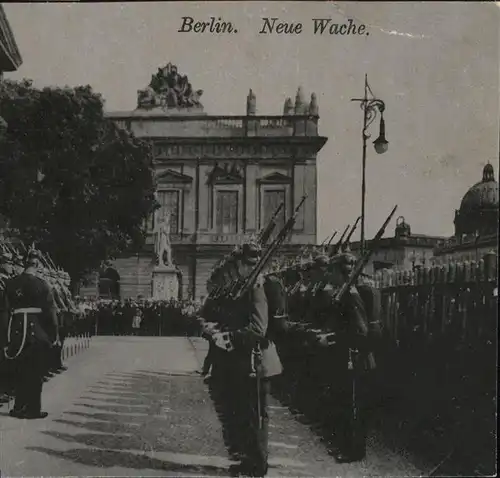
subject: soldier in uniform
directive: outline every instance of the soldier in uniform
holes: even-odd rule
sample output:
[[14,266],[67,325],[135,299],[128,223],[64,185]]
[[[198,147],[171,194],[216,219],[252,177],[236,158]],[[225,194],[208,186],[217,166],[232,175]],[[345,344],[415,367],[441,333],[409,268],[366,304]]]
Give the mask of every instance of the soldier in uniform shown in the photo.
[[8,280],[5,287],[4,308],[5,313],[3,318],[6,325],[7,335],[5,354],[8,359],[15,359],[17,367],[17,381],[15,393],[15,405],[9,414],[14,417],[30,419],[45,418],[48,414],[41,411],[41,400],[43,381],[52,344],[59,342],[59,336],[58,323],[53,295],[50,287],[44,280],[36,275],[40,257],[38,251],[31,251],[27,257],[25,269],[22,273]]
[[[14,370],[11,363],[5,359],[2,352],[0,355],[0,403],[9,402],[13,389],[15,378]],[[0,306],[4,304],[5,284],[13,274],[12,261],[12,254],[4,247],[0,243]],[[0,346],[2,351],[5,344],[6,338],[6,321],[1,320],[0,323]],[[2,317],[6,311],[0,310]]]
[[[338,385],[333,392],[334,398],[333,405],[338,407],[338,413],[333,414],[334,426],[337,431],[335,439],[337,450],[336,458],[338,462],[350,462],[362,460],[366,452],[366,424],[369,398],[367,387],[371,374],[375,368],[374,350],[381,335],[380,324],[380,292],[369,284],[353,285],[338,304],[332,303],[332,310],[327,323],[328,329],[335,332],[335,342],[330,341],[331,336],[322,335],[319,341],[322,346],[332,348],[331,361]],[[356,258],[351,253],[343,253],[331,259],[330,280],[333,287],[341,287],[347,280],[356,262]]]
[[[234,445],[241,463],[231,467],[231,472],[235,475],[262,477],[268,472],[268,397],[270,390],[270,378],[282,373],[282,366],[274,343],[270,337],[270,320],[263,276],[260,276],[249,293],[237,300],[229,299],[223,309],[225,315],[222,319],[225,323],[230,347],[228,351],[218,347],[212,358],[212,386],[219,388],[219,396],[223,397],[224,415],[231,429],[237,431]],[[255,243],[245,243],[236,261],[239,278],[247,277],[259,260],[260,248]],[[211,339],[218,345],[224,332],[212,332]]]

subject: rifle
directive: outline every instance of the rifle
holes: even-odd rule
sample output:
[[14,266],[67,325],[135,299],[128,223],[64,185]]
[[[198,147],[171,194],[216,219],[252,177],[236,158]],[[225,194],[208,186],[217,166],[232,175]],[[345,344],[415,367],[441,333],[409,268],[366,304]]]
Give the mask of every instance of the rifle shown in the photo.
[[327,244],[326,243],[326,247],[329,247],[332,241],[335,237],[337,235],[337,231],[336,230],[330,238]]
[[336,293],[334,299],[336,302],[340,302],[342,298],[345,294],[357,280],[361,274],[364,268],[369,261],[375,251],[378,244],[385,231],[388,224],[396,212],[397,204],[391,212],[371,242],[370,247],[364,254],[362,258],[357,263],[346,282],[342,286]]
[[276,219],[281,210],[284,206],[284,202],[282,202],[275,211],[273,215],[268,223],[265,228],[260,231],[258,236],[257,241],[259,245],[263,245],[267,242],[276,226]]
[[[276,226],[276,219],[278,215],[284,206],[284,202],[282,202],[275,211],[273,215],[265,227],[261,229],[257,237],[257,243],[261,246],[267,242]],[[222,283],[217,286],[208,294],[208,298],[215,299],[225,295],[228,295],[235,285],[235,284],[239,282],[239,279],[234,279],[229,281],[229,283]]]
[[[249,275],[241,284],[239,288],[231,291],[234,298],[237,299],[244,295],[255,283],[259,275],[280,245],[291,231],[295,223],[298,214],[307,196],[303,196],[300,202],[296,208],[293,214],[288,220]],[[263,423],[261,409],[261,394],[260,373],[262,357],[262,351],[259,342],[252,351],[252,364],[255,372],[257,400],[258,424],[259,429],[262,429]]]
[[[371,242],[370,247],[364,254],[362,258],[358,261],[354,269],[347,280],[337,292],[334,297],[334,303],[339,303],[346,293],[357,280],[362,273],[363,269],[370,259],[375,251],[379,241],[383,235],[388,224],[396,212],[397,204],[391,212]],[[354,443],[358,438],[357,434],[361,433],[359,421],[356,382],[356,371],[358,362],[358,358],[360,354],[356,346],[349,348],[348,364],[347,365],[350,376],[351,388],[351,410],[352,414],[351,439]],[[365,324],[363,320],[358,320],[357,327],[365,336],[368,332],[367,324]],[[371,364],[373,368],[375,365],[375,359],[372,352],[369,352],[366,358]]]
[[337,253],[340,249],[342,245],[343,240],[349,229],[350,225],[348,224],[339,240],[334,247],[333,254],[337,254]]
[[358,224],[361,218],[361,216],[359,216],[356,220],[348,235],[345,240],[343,244],[343,247],[347,246],[350,242],[350,240],[357,227]]
[[285,224],[276,237],[267,249],[249,275],[245,279],[245,280],[236,284],[238,286],[231,290],[231,294],[232,298],[237,299],[244,295],[255,283],[258,277],[271,258],[272,256],[281,245],[287,236],[291,231],[296,221],[299,212],[307,196],[303,196],[300,202],[295,209],[292,215]]

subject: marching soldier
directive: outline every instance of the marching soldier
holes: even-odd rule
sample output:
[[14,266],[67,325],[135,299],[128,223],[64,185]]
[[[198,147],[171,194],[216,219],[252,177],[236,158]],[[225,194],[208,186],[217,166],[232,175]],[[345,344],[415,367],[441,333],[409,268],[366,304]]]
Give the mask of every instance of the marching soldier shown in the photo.
[[[224,304],[222,321],[229,332],[217,331],[211,333],[211,339],[217,346],[212,356],[212,386],[217,388],[218,396],[222,397],[225,417],[232,430],[236,430],[237,434],[233,439],[241,464],[231,467],[231,472],[236,475],[263,477],[268,471],[268,397],[270,389],[270,378],[282,373],[282,366],[274,343],[270,337],[269,305],[264,286],[265,282],[262,275],[247,295],[237,300],[230,299]],[[236,261],[237,272],[240,278],[246,278],[259,259],[261,249],[254,243],[245,243]]]
[[54,298],[50,287],[44,280],[37,276],[40,257],[37,251],[31,251],[28,255],[24,272],[6,281],[3,309],[5,313],[3,318],[7,335],[6,339],[5,356],[17,362],[18,379],[15,392],[15,404],[9,415],[14,417],[30,419],[45,418],[48,413],[41,411],[41,400],[43,381],[52,344],[59,342],[59,333]]
[[[329,330],[335,332],[335,341],[331,341],[331,334],[322,335],[319,341],[322,346],[332,348],[331,363],[334,367],[338,386],[334,393],[335,397],[334,402],[339,407],[335,419],[337,450],[336,458],[338,462],[350,462],[362,460],[366,452],[367,386],[370,375],[376,366],[373,352],[380,335],[380,291],[369,285],[353,286],[343,298],[340,304],[332,304],[332,311],[327,324]],[[344,253],[332,258],[330,279],[334,288],[342,286],[347,280],[356,262],[356,258],[351,253]]]

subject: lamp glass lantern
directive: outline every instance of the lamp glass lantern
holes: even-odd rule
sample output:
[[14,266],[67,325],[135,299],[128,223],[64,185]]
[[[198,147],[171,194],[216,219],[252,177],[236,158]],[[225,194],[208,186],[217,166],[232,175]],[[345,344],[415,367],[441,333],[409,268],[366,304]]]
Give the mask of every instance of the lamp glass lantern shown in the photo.
[[380,130],[379,137],[373,142],[375,151],[379,154],[383,154],[384,153],[388,150],[388,146],[389,144],[385,136],[385,121],[383,117],[383,113],[381,113],[380,126]]

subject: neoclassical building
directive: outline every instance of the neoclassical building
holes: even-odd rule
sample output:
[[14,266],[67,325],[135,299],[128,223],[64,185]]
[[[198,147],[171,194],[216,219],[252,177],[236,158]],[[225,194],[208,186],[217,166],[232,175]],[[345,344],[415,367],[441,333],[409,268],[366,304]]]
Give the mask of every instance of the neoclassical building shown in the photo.
[[0,81],[3,77],[3,73],[16,71],[22,63],[22,58],[18,49],[16,41],[2,5],[0,3]]
[[[365,270],[367,273],[372,274],[382,269],[410,269],[416,266],[430,263],[434,254],[434,250],[437,244],[446,238],[442,236],[436,236],[413,233],[410,225],[403,216],[397,218],[393,235],[381,238]],[[359,251],[361,242],[357,241],[351,244],[350,247],[353,252]],[[366,248],[371,248],[372,242],[370,240],[366,241]]]
[[[494,167],[489,163],[484,166],[481,181],[472,185],[462,198],[459,209],[455,211],[454,223],[455,227],[455,233],[452,237],[434,236],[413,233],[410,226],[403,217],[398,218],[393,237],[385,237],[381,239],[379,245],[367,267],[367,272],[372,273],[385,268],[411,269],[411,267],[451,260],[466,261],[479,261],[485,254],[493,253],[498,254],[498,218],[499,210],[498,191],[499,187],[494,175]],[[360,247],[360,242],[355,242],[351,244],[352,251],[358,251]],[[370,247],[370,241],[367,241],[367,247]]]
[[[3,8],[3,4],[0,4],[0,81],[4,80],[3,79],[4,72],[14,72],[22,65],[22,58],[20,53],[13,33]],[[1,146],[1,142],[8,127],[8,125],[1,115],[2,113],[0,110],[0,148]],[[0,215],[0,240],[4,238],[4,233],[8,233],[7,227],[8,225],[6,219]]]
[[317,222],[317,182],[316,157],[328,138],[319,135],[318,127],[319,119],[316,95],[312,94],[307,101],[300,87],[293,102],[290,97],[285,100],[282,115],[258,115],[256,94],[250,91],[246,100],[246,114],[242,116],[208,115],[200,102],[202,91],[193,89],[187,77],[179,74],[176,66],[169,64],[154,74],[149,87],[138,92],[138,106],[134,111],[108,113],[108,117],[140,138],[150,141],[153,149],[158,201],[161,207],[149,222],[146,247],[138,255],[118,258],[107,271],[101,271],[101,279],[96,275],[90,286],[81,290],[81,295],[96,295],[99,287],[101,296],[112,295],[122,297],[151,296],[152,276],[155,260],[153,245],[155,228],[165,215],[169,216],[172,259],[179,272],[180,294],[184,298],[200,298],[206,295],[206,283],[210,271],[217,261],[245,238],[257,233],[268,221],[280,203],[285,203],[279,219],[282,225],[303,196],[307,196],[292,233],[284,244],[283,252],[295,255],[304,244],[316,244]]
[[481,180],[470,187],[462,199],[459,209],[455,211],[455,216],[454,220],[455,230],[454,236],[442,242],[436,247],[434,252],[435,256],[442,259],[451,258],[465,260],[480,260],[484,254],[492,252],[498,253],[498,229],[499,207],[499,184],[495,179],[493,166],[489,163],[484,166]]

